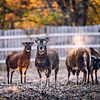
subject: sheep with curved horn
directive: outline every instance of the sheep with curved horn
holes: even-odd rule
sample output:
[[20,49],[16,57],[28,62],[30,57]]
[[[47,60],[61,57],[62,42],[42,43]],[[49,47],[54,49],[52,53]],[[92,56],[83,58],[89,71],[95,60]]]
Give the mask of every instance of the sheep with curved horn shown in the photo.
[[55,71],[55,89],[56,87],[57,73],[58,73],[59,67],[59,57],[57,52],[53,50],[48,49],[50,50],[48,50],[46,45],[49,40],[48,36],[47,38],[41,38],[43,39],[39,38],[36,38],[35,42],[37,43],[37,49],[35,61],[35,65],[37,69],[40,79],[40,82],[42,77],[41,74],[43,72],[44,72],[46,76],[46,81],[45,88],[47,85],[51,85],[50,84],[49,78],[52,70],[54,69]]

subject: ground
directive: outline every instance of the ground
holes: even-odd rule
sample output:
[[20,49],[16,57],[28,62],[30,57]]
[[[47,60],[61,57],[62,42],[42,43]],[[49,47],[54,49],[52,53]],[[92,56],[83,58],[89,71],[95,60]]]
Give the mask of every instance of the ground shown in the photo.
[[[65,69],[60,69],[58,74],[57,89],[54,88],[54,71],[52,74],[50,79],[51,83],[51,87],[50,88],[46,88],[43,92],[41,88],[40,90],[39,79],[38,74],[36,70],[30,68],[27,73],[27,83],[23,84],[20,84],[20,77],[18,72],[15,72],[14,75],[13,80],[13,84],[7,84],[7,82],[6,71],[0,72],[0,100],[100,100],[100,83],[96,85],[91,85],[91,83],[84,85],[76,85],[76,77],[72,75],[71,75],[70,79],[70,83],[71,84],[67,85],[67,70]],[[42,80],[44,85],[45,80],[44,73],[43,75],[43,79]],[[81,72],[80,79],[81,81],[82,79],[82,74]],[[99,78],[100,80],[100,77]]]

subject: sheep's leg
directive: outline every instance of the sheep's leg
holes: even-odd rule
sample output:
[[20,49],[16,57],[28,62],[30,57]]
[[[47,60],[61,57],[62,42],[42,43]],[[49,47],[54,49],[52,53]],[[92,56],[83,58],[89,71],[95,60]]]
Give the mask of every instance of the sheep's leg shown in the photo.
[[93,84],[93,70],[92,69],[88,69],[88,77],[87,82],[88,84],[90,80],[90,76],[91,74],[91,79]]
[[88,76],[87,83],[89,83],[89,79],[90,71],[88,69]]
[[81,71],[82,71],[84,76],[83,75],[83,79],[82,83],[85,84],[86,84],[86,81],[87,73],[86,69],[82,68]]
[[26,83],[26,74],[28,67],[28,65],[24,73],[24,83]]
[[98,83],[97,74],[97,70],[95,70],[95,81],[97,85]]
[[38,68],[37,70],[39,75],[39,81],[40,87],[42,87],[42,83],[41,79],[42,77],[40,72]]
[[94,84],[93,75],[93,69],[91,72],[91,76],[92,84]]
[[21,83],[23,83],[22,78],[22,69],[20,69],[20,71]]
[[46,70],[45,74],[46,76],[46,81],[44,89],[46,86],[50,88],[50,78],[51,70]]
[[67,84],[69,84],[70,73],[70,69],[66,69],[68,70],[68,79]]
[[56,87],[57,75],[59,68],[58,66],[55,70],[55,90],[56,88]]
[[7,67],[7,73],[8,83],[9,85],[9,73],[10,69],[11,68]]
[[92,85],[94,83],[93,78],[93,69],[88,69],[88,76],[87,83],[89,83],[89,80],[91,74]]
[[11,73],[10,83],[12,83],[12,78],[14,71],[14,69]]
[[[94,83],[93,80],[93,71],[92,66],[87,65],[88,71],[88,76],[87,83],[89,83],[89,80],[91,74],[92,85]],[[90,69],[90,67],[91,67],[91,68]]]
[[80,70],[77,70],[76,74],[77,76],[77,86],[78,84],[79,76]]
[[46,89],[46,85],[48,90],[49,87],[50,90],[50,77],[46,75],[46,82],[44,86],[42,91],[44,91]]
[[50,76],[46,77],[46,81],[44,89],[45,87],[46,89],[46,86],[50,88],[50,77],[48,77]]

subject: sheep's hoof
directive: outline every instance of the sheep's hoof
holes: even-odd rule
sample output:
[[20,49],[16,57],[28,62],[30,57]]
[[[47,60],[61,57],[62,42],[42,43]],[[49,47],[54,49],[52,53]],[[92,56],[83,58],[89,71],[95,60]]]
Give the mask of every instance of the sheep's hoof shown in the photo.
[[88,80],[87,83],[88,84],[91,82]]
[[46,91],[43,91],[42,89],[41,94],[42,96],[46,94]]
[[23,82],[20,83],[23,85]]
[[79,84],[82,86],[86,85],[86,82],[83,82]]
[[92,81],[92,85],[94,85],[94,81]]
[[80,86],[79,82],[77,85],[76,83],[76,86]]
[[81,81],[78,85],[82,85]]
[[94,85],[94,82],[92,82],[92,85]]
[[83,80],[82,82],[81,82],[77,84],[81,85],[83,84]]
[[87,84],[91,83],[89,82],[91,81],[87,81]]
[[96,80],[95,83],[96,84],[98,84],[100,82]]
[[77,86],[81,84],[77,83],[76,86],[77,84]]
[[70,85],[71,82],[69,80],[66,85]]

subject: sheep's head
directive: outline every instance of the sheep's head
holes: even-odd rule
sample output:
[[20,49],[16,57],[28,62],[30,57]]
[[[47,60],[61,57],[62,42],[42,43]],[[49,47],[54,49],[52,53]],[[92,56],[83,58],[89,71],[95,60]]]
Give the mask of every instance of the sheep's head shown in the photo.
[[26,52],[31,52],[31,48],[34,43],[35,42],[22,42],[23,46],[24,45]]
[[37,37],[35,41],[37,44],[37,51],[41,54],[45,54],[43,53],[47,52],[47,50],[46,45],[49,40],[48,36],[47,38],[41,38],[43,39],[38,38]]

